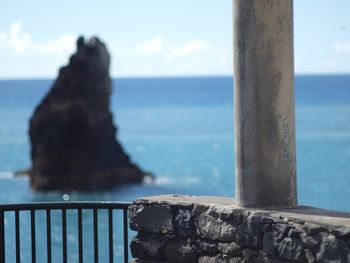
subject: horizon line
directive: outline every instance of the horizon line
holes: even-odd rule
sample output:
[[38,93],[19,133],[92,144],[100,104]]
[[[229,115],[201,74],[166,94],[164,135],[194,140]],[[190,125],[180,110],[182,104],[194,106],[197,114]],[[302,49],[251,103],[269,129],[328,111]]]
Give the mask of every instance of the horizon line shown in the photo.
[[[119,76],[117,75],[111,76],[111,79],[146,79],[179,78],[217,78],[230,77],[234,78],[233,74],[213,74],[201,75],[197,74],[199,75],[125,75]],[[23,80],[53,80],[57,78],[57,76],[22,76],[19,76],[15,77],[0,77],[0,81]],[[329,72],[327,73],[318,72],[314,73],[295,73],[294,75],[295,77],[300,76],[345,76],[350,75],[350,72]]]

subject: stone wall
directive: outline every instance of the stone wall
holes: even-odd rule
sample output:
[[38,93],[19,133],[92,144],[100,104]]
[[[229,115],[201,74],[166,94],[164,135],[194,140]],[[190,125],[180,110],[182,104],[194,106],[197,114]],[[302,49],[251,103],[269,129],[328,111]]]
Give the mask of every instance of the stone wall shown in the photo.
[[136,200],[129,211],[131,229],[138,232],[132,241],[130,247],[135,262],[198,262],[202,263],[231,262],[332,262],[350,262],[350,215],[345,213],[338,213],[306,207],[299,207],[295,209],[277,210],[246,209],[235,206],[233,199],[213,197],[172,196],[159,196]]

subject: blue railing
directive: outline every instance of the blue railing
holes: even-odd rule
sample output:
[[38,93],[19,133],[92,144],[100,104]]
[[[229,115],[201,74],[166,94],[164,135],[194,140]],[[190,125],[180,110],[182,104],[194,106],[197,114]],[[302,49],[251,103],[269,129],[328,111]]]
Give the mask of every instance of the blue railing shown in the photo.
[[[18,263],[23,262],[62,262],[67,263],[69,258],[73,262],[111,262],[128,262],[128,211],[129,203],[102,202],[55,202],[53,203],[42,203],[12,204],[0,205],[0,262],[14,262]],[[89,237],[89,232],[92,232]]]

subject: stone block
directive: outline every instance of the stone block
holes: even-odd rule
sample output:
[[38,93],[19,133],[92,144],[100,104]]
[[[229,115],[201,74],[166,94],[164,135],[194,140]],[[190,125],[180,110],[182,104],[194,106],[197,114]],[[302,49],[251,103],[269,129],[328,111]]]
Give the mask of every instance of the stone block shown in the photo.
[[212,241],[200,239],[195,241],[194,242],[194,247],[197,254],[202,255],[217,255],[219,252],[218,244],[216,241]]
[[165,261],[166,257],[164,252],[165,246],[167,242],[167,238],[163,236],[157,237],[158,236],[146,235],[137,235],[132,241],[130,245],[131,253],[134,258],[138,258],[144,260],[152,260]]
[[304,245],[301,240],[294,239],[287,237],[286,236],[278,245],[278,249],[277,247],[278,252],[278,256],[282,258],[283,259],[292,260],[300,262],[306,261],[305,260]]
[[273,228],[274,234],[274,239],[275,243],[279,243],[280,242],[286,237],[287,237],[289,232],[292,227],[292,226],[285,224],[277,224],[275,225],[274,226],[274,230]]
[[274,256],[275,254],[275,249],[274,242],[273,233],[269,232],[265,232],[263,238],[263,250],[267,255]]
[[243,253],[243,257],[245,262],[254,262],[255,260],[258,256],[258,251],[251,249],[247,248],[249,249],[244,249],[242,253]]
[[317,262],[331,262],[335,263],[350,262],[350,250],[347,246],[345,242],[339,239],[338,239],[333,235],[327,235],[329,236],[324,236],[321,244],[317,252],[316,253]]
[[232,223],[225,221],[221,218],[217,218],[207,213],[203,213],[196,217],[195,222],[197,233],[200,237],[211,240],[216,240],[224,242],[230,242],[235,241],[236,232],[236,228]]
[[218,250],[223,254],[229,255],[235,257],[241,257],[242,255],[242,249],[238,244],[234,242],[229,242],[231,243],[218,243]]
[[168,205],[154,205],[152,204],[148,205],[144,205],[132,205],[129,209],[130,228],[136,231],[153,233],[158,234],[174,234],[173,213],[172,208]]
[[219,254],[215,256],[203,256],[199,258],[198,263],[243,263],[245,262],[243,258],[236,258],[221,254]]
[[191,241],[190,239],[178,238],[174,239],[172,239],[168,241],[166,246],[165,249],[165,255],[166,259],[168,262],[181,263],[197,263],[198,259],[194,249],[192,246]]
[[[192,199],[197,202],[189,202],[186,195],[186,203],[166,202],[157,197],[156,202],[151,200],[140,201],[130,208],[130,225],[138,231],[138,235],[133,241],[131,246],[133,255],[138,258],[140,263],[153,262],[217,262],[232,263],[237,262],[272,263],[305,262],[311,263],[318,262],[346,263],[350,261],[350,235],[347,228],[347,224],[341,225],[341,218],[332,225],[321,223],[330,221],[321,217],[308,221],[309,216],[294,214],[293,218],[274,212],[268,212],[249,208],[244,209],[230,205],[214,205],[207,196],[202,203],[197,204],[198,198]],[[313,223],[319,220],[320,224]]]
[[263,233],[258,230],[257,228],[253,227],[252,228],[249,224],[245,223],[246,224],[240,225],[237,227],[236,238],[236,242],[242,247],[250,248],[255,249],[261,249],[262,247],[262,241]]
[[194,223],[193,208],[192,206],[185,206],[178,208],[175,215],[175,225],[176,233],[181,236],[184,237],[189,237],[196,234]]
[[[264,251],[260,250],[257,258],[255,258],[254,263],[282,263],[282,260],[278,258],[267,255]],[[284,263],[287,261],[283,261]]]
[[316,263],[316,259],[314,254],[313,254],[311,250],[307,249],[305,249],[305,256],[308,263]]

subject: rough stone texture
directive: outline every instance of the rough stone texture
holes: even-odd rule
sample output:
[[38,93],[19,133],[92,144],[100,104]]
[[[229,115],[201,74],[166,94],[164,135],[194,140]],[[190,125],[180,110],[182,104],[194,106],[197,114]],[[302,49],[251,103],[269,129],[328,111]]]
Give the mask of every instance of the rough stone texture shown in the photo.
[[350,250],[346,243],[341,239],[337,239],[335,236],[330,234],[330,235],[324,237],[321,244],[316,252],[317,261],[320,262],[350,262]]
[[166,259],[170,262],[179,263],[187,263],[196,262],[197,260],[197,255],[192,245],[192,240],[190,239],[178,238],[173,238],[175,239],[170,239],[167,243],[165,250]]
[[44,190],[58,189],[63,190],[91,190],[111,188],[118,184],[127,183],[140,183],[146,174],[132,163],[120,144],[116,139],[116,128],[113,123],[113,116],[109,109],[109,102],[112,89],[109,74],[110,57],[104,44],[98,38],[92,38],[86,43],[82,37],[77,41],[77,52],[70,57],[69,64],[61,68],[58,76],[50,90],[37,107],[30,121],[30,128],[31,156],[33,165],[30,172],[31,184],[35,189]]
[[234,242],[229,242],[231,243],[219,243],[217,244],[218,248],[219,251],[223,254],[229,255],[235,257],[241,257],[242,255],[242,250],[240,246]]
[[135,237],[131,243],[131,251],[134,257],[140,258],[146,260],[153,260],[160,261],[165,260],[165,249],[167,237],[161,236],[155,236],[137,235],[139,236]]
[[205,239],[214,240],[225,242],[236,241],[236,229],[232,223],[226,221],[221,218],[218,218],[211,215],[210,211],[206,212],[208,213],[203,213],[198,216],[195,221],[197,232],[199,236]]
[[[271,263],[294,262],[321,262],[344,263],[350,262],[350,214],[341,213],[343,217],[335,216],[340,214],[322,211],[322,215],[318,216],[320,223],[318,224],[315,218],[311,221],[305,221],[304,213],[309,217],[311,212],[320,213],[312,208],[304,209],[303,215],[299,207],[296,214],[291,210],[278,212],[274,210],[243,209],[234,205],[233,199],[231,204],[225,199],[204,197],[176,196],[159,196],[136,201],[129,211],[131,228],[138,232],[131,244],[132,255],[140,262],[180,262],[225,263],[238,262]],[[324,217],[328,217],[333,219],[328,221]],[[339,222],[346,223],[342,225],[336,224]]]
[[290,207],[296,206],[296,167],[295,144],[294,88],[293,37],[293,0],[233,0],[234,12],[234,92],[235,120],[236,186],[235,192],[238,204],[245,207],[267,207],[271,206]]
[[174,225],[173,220],[174,222],[173,216],[174,217],[172,209],[169,205],[157,205],[155,206],[135,205],[130,208],[130,229],[137,231],[148,232],[156,234],[174,234]]
[[297,261],[305,261],[304,258],[304,245],[300,240],[287,237],[288,238],[284,238],[278,245],[278,249],[277,247],[279,257],[285,259]]

